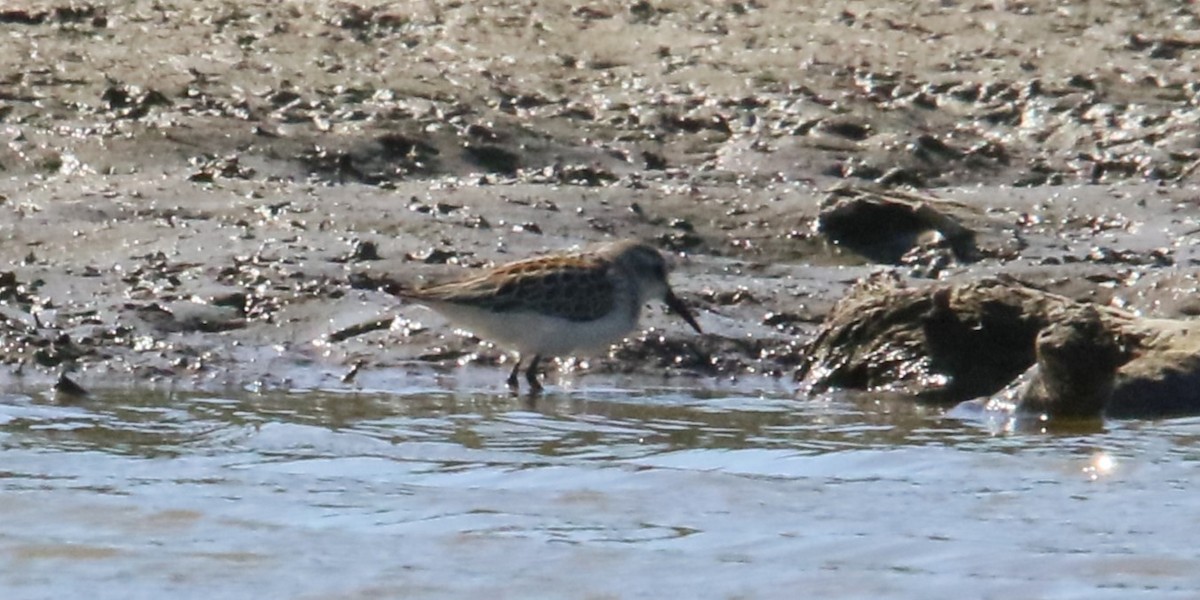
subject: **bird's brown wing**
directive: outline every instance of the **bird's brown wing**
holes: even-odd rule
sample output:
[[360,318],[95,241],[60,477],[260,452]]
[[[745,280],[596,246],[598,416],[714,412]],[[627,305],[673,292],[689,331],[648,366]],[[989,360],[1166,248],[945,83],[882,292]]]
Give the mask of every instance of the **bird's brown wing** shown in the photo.
[[593,258],[560,256],[526,260],[500,267],[482,276],[435,286],[406,294],[418,301],[425,300],[473,306],[499,313],[512,312],[537,312],[573,321],[588,321],[600,318],[612,310],[617,290],[610,275],[608,263]]

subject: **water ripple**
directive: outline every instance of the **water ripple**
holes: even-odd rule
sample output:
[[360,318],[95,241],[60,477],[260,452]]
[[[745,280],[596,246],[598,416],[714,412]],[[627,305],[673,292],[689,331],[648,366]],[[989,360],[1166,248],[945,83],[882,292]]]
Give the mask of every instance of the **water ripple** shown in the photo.
[[[797,399],[786,393],[732,393],[647,387],[633,390],[572,390],[535,399],[477,392],[367,393],[185,393],[112,391],[67,404],[48,396],[11,394],[0,397],[0,508],[8,517],[0,528],[0,553],[23,566],[0,576],[0,588],[70,597],[103,582],[135,580],[142,596],[201,598],[229,592],[301,596],[319,588],[334,597],[372,582],[413,585],[454,595],[475,584],[493,586],[517,573],[536,573],[543,591],[587,590],[598,595],[654,597],[662,588],[704,597],[730,567],[756,591],[806,589],[810,594],[889,595],[889,589],[997,594],[1020,593],[1122,597],[1109,591],[1138,589],[1188,597],[1200,587],[1192,575],[1200,565],[1185,520],[1200,509],[1192,484],[1200,468],[1200,419],[1107,424],[1101,432],[997,434],[902,400],[858,395]],[[578,567],[546,571],[546,560]]]

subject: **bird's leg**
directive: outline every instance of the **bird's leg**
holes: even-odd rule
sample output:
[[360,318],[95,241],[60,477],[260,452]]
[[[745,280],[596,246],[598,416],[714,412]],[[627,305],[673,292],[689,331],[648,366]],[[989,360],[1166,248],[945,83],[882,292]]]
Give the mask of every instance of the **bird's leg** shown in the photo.
[[526,371],[526,379],[530,386],[530,391],[534,393],[541,392],[543,387],[538,380],[538,375],[537,371],[539,363],[541,359],[541,355],[534,355],[530,362]]
[[507,385],[513,390],[517,390],[519,387],[518,375],[520,370],[521,362],[520,356],[518,354],[514,367],[506,381]]

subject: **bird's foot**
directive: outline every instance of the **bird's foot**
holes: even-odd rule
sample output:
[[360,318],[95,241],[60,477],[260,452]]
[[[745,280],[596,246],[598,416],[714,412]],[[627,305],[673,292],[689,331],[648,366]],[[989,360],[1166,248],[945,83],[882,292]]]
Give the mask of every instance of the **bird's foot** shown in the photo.
[[532,395],[540,395],[544,390],[544,386],[534,378],[530,378],[529,381],[529,393]]
[[543,391],[543,387],[538,378],[538,366],[541,359],[540,355],[535,355],[531,361],[525,373],[531,394],[539,394]]

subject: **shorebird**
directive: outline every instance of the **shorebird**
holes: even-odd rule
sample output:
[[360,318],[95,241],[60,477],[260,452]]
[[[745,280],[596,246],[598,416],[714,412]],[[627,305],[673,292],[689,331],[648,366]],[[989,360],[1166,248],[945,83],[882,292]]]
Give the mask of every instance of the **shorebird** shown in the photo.
[[532,391],[542,390],[537,371],[542,357],[594,352],[607,348],[636,327],[643,304],[652,299],[660,299],[700,334],[702,330],[684,303],[672,292],[667,279],[667,263],[657,249],[639,241],[627,240],[604,244],[585,251],[533,258],[505,264],[459,280],[400,293],[401,297],[435,310],[460,327],[518,353],[517,359],[506,383],[515,390],[523,358],[531,357],[524,375]]

